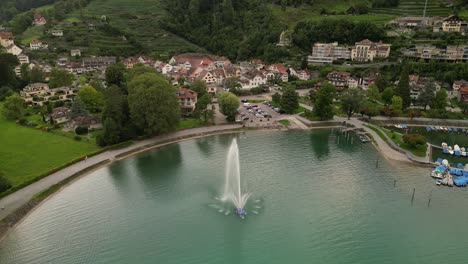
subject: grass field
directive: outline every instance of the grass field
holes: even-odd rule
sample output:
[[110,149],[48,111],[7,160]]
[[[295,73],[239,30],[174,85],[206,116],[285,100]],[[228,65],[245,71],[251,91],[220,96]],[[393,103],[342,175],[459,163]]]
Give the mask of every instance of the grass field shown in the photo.
[[13,186],[17,186],[66,163],[78,158],[82,157],[89,153],[96,151],[99,148],[94,144],[76,141],[70,138],[51,133],[40,131],[35,129],[22,126],[6,120],[0,114],[0,169],[4,174],[6,178],[10,180]]
[[32,26],[34,27],[29,27],[22,35],[22,44],[27,45],[35,39],[39,39],[43,37],[44,26]]

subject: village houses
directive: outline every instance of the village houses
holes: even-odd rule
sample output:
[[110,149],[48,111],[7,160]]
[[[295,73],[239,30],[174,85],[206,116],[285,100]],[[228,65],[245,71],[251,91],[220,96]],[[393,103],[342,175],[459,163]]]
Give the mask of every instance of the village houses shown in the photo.
[[351,78],[351,74],[349,72],[339,71],[333,71],[329,73],[326,78],[329,82],[337,88],[341,89],[347,87],[348,78],[349,79]]
[[354,46],[351,51],[351,59],[354,61],[366,62],[375,60],[373,58],[388,58],[390,54],[390,44],[384,44],[381,42],[375,43],[367,39],[359,42],[356,42]]
[[0,32],[0,43],[2,46],[6,48],[7,47],[14,44],[14,40],[13,35],[11,32]]
[[50,101],[71,101],[77,93],[78,89],[71,88],[67,87],[62,87],[58,88],[50,89],[48,85],[43,83],[36,83],[26,86],[20,93],[21,97],[23,97],[24,101],[29,104],[41,106]]

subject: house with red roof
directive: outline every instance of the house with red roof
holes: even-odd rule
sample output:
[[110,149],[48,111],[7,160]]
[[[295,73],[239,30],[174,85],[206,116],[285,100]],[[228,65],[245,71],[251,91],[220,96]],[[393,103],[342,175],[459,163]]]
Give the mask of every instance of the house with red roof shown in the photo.
[[35,13],[34,15],[32,24],[37,26],[44,25],[46,24],[46,20],[43,15],[39,13]]
[[197,101],[197,93],[191,90],[184,88],[177,88],[177,94],[179,101],[180,108],[183,115],[187,115],[191,113],[195,110],[195,108]]
[[0,32],[0,43],[3,47],[7,47],[13,44],[14,44],[13,34],[10,32]]

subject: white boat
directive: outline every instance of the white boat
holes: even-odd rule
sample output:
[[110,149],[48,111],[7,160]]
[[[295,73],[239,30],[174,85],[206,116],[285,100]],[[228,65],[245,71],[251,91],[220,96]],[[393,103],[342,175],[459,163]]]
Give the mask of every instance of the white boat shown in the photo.
[[444,142],[442,144],[442,148],[444,149],[448,147],[448,144]]
[[448,148],[448,150],[450,155],[453,155],[454,153],[454,151],[450,145]]

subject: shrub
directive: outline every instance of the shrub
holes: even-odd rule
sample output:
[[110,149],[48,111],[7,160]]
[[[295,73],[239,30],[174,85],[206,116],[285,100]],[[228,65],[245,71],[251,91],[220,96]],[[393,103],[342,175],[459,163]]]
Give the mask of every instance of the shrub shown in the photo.
[[11,188],[11,183],[5,178],[4,178],[2,173],[0,171],[0,193],[1,193]]
[[79,126],[75,129],[75,133],[79,135],[83,135],[88,133],[88,127],[86,126]]
[[403,136],[403,141],[411,147],[416,147],[417,145],[421,145],[426,144],[426,138],[423,136],[419,134],[406,134],[404,135]]
[[82,137],[77,135],[73,138],[77,141],[81,141],[82,139]]

